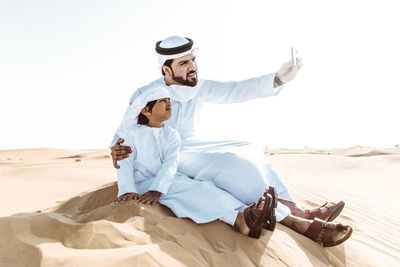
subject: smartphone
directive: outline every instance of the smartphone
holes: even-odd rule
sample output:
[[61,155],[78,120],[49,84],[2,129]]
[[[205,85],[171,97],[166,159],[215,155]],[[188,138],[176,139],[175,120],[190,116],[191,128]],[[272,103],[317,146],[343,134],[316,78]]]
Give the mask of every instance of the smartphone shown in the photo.
[[294,47],[291,47],[291,60],[293,65],[297,66],[297,62],[298,52]]

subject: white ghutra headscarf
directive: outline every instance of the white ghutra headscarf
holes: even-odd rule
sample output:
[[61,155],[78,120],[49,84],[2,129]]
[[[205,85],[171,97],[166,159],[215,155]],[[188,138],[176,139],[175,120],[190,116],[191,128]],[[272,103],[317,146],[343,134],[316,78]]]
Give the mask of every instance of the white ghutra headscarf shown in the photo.
[[155,48],[158,61],[160,67],[162,67],[165,61],[181,57],[191,53],[196,54],[198,49],[193,47],[194,43],[192,39],[184,37],[176,36],[171,36],[161,41],[158,41]]

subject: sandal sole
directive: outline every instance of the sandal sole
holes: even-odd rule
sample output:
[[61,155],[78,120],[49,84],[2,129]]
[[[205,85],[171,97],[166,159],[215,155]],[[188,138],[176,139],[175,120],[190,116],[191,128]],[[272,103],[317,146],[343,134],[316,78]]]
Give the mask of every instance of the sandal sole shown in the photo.
[[[276,218],[275,209],[277,206],[277,193],[274,187],[270,186],[269,185],[268,193],[271,195],[272,199],[272,204],[273,208],[272,213],[268,219],[269,220],[269,224],[268,222],[265,223],[264,228],[270,231],[274,231],[274,230],[276,226]],[[265,193],[264,197],[266,195]]]
[[341,212],[343,209],[345,205],[344,201],[343,204],[336,209],[329,217],[327,220],[329,222],[333,221]]
[[267,205],[264,207],[263,212],[259,217],[257,221],[251,229],[248,235],[250,237],[257,238],[257,240],[260,236],[263,228],[263,226],[267,218],[268,212],[272,206],[272,197],[267,195],[266,200]]
[[325,247],[331,247],[336,246],[342,243],[348,239],[351,235],[353,231],[354,230],[350,227],[349,226],[349,230],[343,238],[333,243],[327,244],[323,244],[322,242],[322,246]]

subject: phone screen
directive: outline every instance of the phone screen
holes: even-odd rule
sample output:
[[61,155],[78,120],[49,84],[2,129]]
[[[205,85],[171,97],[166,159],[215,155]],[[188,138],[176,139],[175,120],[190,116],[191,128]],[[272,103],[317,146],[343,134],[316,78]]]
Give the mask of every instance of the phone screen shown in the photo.
[[294,47],[291,47],[291,56],[292,64],[296,66],[297,66],[297,62],[298,52]]

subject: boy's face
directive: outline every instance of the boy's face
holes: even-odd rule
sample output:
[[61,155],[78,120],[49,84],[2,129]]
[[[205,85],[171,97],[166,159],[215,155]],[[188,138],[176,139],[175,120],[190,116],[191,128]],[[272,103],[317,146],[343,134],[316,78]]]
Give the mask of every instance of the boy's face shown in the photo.
[[170,102],[170,98],[160,98],[162,99],[158,99],[153,107],[150,115],[148,116],[146,115],[150,121],[162,122],[167,120],[171,118],[172,112],[172,107]]

